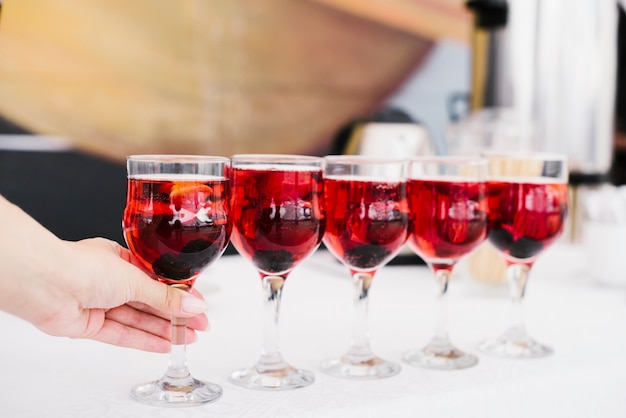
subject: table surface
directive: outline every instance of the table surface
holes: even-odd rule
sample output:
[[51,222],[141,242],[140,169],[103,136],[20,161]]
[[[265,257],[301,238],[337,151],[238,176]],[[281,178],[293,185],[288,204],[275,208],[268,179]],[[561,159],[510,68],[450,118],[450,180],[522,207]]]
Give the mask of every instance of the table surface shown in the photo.
[[[0,363],[0,408],[2,417],[287,417],[520,417],[625,417],[626,409],[626,287],[602,287],[588,278],[584,251],[576,245],[559,244],[546,251],[532,270],[526,296],[526,322],[532,336],[554,347],[554,355],[538,360],[500,359],[479,354],[479,365],[459,371],[426,370],[403,364],[400,375],[377,381],[350,381],[326,376],[317,369],[321,360],[342,354],[347,348],[351,331],[352,286],[346,269],[324,251],[319,251],[294,270],[285,287],[281,316],[281,350],[290,364],[316,372],[316,383],[306,388],[274,393],[237,388],[227,380],[231,370],[254,364],[259,354],[261,334],[261,284],[255,269],[238,255],[222,257],[199,279],[197,286],[208,302],[212,330],[200,334],[198,343],[188,346],[189,366],[195,377],[222,384],[225,394],[217,402],[197,407],[176,409],[150,407],[136,403],[129,397],[129,388],[134,384],[160,377],[167,363],[167,355],[146,353],[84,340],[51,337],[20,320],[0,312],[3,333]],[[381,357],[399,362],[403,351],[426,344],[431,334],[435,299],[435,283],[426,266],[387,266],[378,273],[370,294],[369,324],[373,350]],[[501,333],[507,323],[509,302],[505,285],[486,285],[466,276],[462,264],[452,279],[449,290],[449,332],[455,345],[472,353],[480,339]]]

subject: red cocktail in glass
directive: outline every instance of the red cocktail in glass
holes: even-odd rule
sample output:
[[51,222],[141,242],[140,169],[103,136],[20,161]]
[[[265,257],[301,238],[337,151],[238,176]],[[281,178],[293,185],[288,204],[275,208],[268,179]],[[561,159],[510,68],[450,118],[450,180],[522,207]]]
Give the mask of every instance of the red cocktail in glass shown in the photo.
[[304,387],[314,382],[314,375],[309,371],[293,368],[283,358],[278,347],[278,319],[283,287],[288,276],[295,267],[318,248],[324,233],[325,217],[323,202],[323,159],[314,157],[282,155],[235,155],[231,160],[232,199],[231,204],[234,222],[232,241],[235,247],[242,256],[251,261],[259,272],[264,292],[264,330],[261,356],[253,367],[236,371],[231,374],[231,382],[247,388],[266,390],[283,390]]
[[450,275],[457,262],[485,240],[487,232],[487,207],[485,179],[487,172],[487,163],[484,159],[457,157],[425,157],[411,160],[408,189],[410,214],[409,245],[429,266],[434,273],[438,286],[438,308],[433,337],[426,347],[406,352],[403,358],[408,364],[438,369],[457,369],[469,367],[478,363],[477,356],[459,350],[450,341],[447,330],[447,317],[446,298]]
[[324,192],[327,214],[327,224],[324,242],[329,251],[349,269],[355,289],[354,308],[354,322],[351,342],[347,352],[341,357],[324,361],[320,366],[323,371],[333,376],[356,379],[375,379],[393,376],[401,370],[399,365],[376,356],[370,347],[367,325],[367,313],[370,287],[376,272],[397,254],[406,241],[409,216],[407,202],[407,164],[406,160],[375,158],[356,156],[327,156]]
[[[215,157],[172,155],[139,155],[127,157],[128,181],[127,199],[122,222],[124,236],[129,248],[156,280],[186,290],[191,288],[200,273],[221,256],[229,241],[232,225],[229,213],[229,181],[227,176],[229,164],[228,158]],[[221,386],[195,379],[190,375],[186,362],[186,343],[185,339],[186,319],[172,318],[172,344],[169,367],[161,379],[134,387],[131,393],[136,400],[147,404],[161,406],[190,406],[215,401],[222,395]]]
[[530,270],[539,255],[559,238],[563,231],[568,211],[568,170],[566,157],[562,155],[542,153],[494,153],[486,153],[490,163],[490,174],[488,184],[489,228],[488,240],[502,255],[507,265],[507,274],[512,302],[511,323],[508,328],[500,337],[486,340],[479,345],[479,349],[484,352],[504,357],[527,358],[543,357],[552,353],[552,349],[532,339],[526,331],[522,313],[522,302]]

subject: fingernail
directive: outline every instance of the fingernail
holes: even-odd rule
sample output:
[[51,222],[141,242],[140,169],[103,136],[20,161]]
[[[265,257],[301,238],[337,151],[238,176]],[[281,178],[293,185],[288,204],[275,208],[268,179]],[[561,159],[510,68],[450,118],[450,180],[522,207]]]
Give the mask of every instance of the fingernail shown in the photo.
[[184,295],[182,302],[182,312],[189,314],[198,314],[202,313],[207,310],[207,305],[203,300],[190,295]]

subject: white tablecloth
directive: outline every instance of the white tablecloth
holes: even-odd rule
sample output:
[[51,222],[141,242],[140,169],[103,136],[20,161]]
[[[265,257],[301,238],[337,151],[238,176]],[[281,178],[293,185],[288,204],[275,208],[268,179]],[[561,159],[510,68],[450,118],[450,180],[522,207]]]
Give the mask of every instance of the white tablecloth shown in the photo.
[[[556,354],[541,360],[507,360],[480,355],[478,366],[460,371],[433,371],[402,364],[400,375],[379,381],[349,381],[324,375],[316,368],[322,359],[342,354],[348,345],[351,328],[352,288],[347,271],[326,252],[320,251],[294,270],[285,287],[281,320],[281,349],[290,364],[316,372],[314,385],[293,391],[270,393],[243,389],[228,383],[228,375],[234,369],[254,364],[259,353],[261,292],[259,277],[249,263],[238,256],[222,257],[196,284],[208,301],[212,329],[188,348],[189,365],[194,376],[223,385],[225,395],[216,403],[185,409],[154,408],[136,403],[128,397],[131,385],[159,377],[164,372],[168,357],[105,345],[97,342],[50,337],[24,322],[0,312],[3,351],[0,360],[0,417],[256,417],[361,417],[498,417],[626,417],[626,288],[600,286],[588,280],[584,268],[584,254],[577,246],[557,245],[540,258],[531,274],[526,297],[526,321],[531,335],[553,347]],[[380,271],[372,286],[369,317],[372,347],[379,356],[399,362],[404,350],[424,345],[431,335],[435,289],[434,281],[425,266],[389,266]],[[498,334],[507,324],[508,306],[506,287],[480,284],[458,272],[449,288],[449,327],[452,340],[461,348],[471,352],[482,338]]]

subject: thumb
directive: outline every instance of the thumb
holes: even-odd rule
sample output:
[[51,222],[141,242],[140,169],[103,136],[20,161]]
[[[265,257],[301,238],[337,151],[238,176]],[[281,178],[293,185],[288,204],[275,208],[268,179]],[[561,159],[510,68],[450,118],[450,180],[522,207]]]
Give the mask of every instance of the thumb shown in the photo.
[[191,317],[202,313],[207,310],[207,306],[204,300],[195,296],[189,292],[164,284],[151,278],[140,268],[140,264],[128,250],[115,243],[112,243],[114,250],[120,258],[128,262],[123,264],[127,271],[122,276],[128,278],[126,282],[129,286],[130,296],[130,301],[140,302],[149,306],[170,316],[187,317]]
[[186,291],[176,288],[146,277],[139,286],[134,286],[136,290],[133,300],[150,306],[155,309],[171,316],[184,317],[191,317],[205,312],[207,308],[205,301]]

